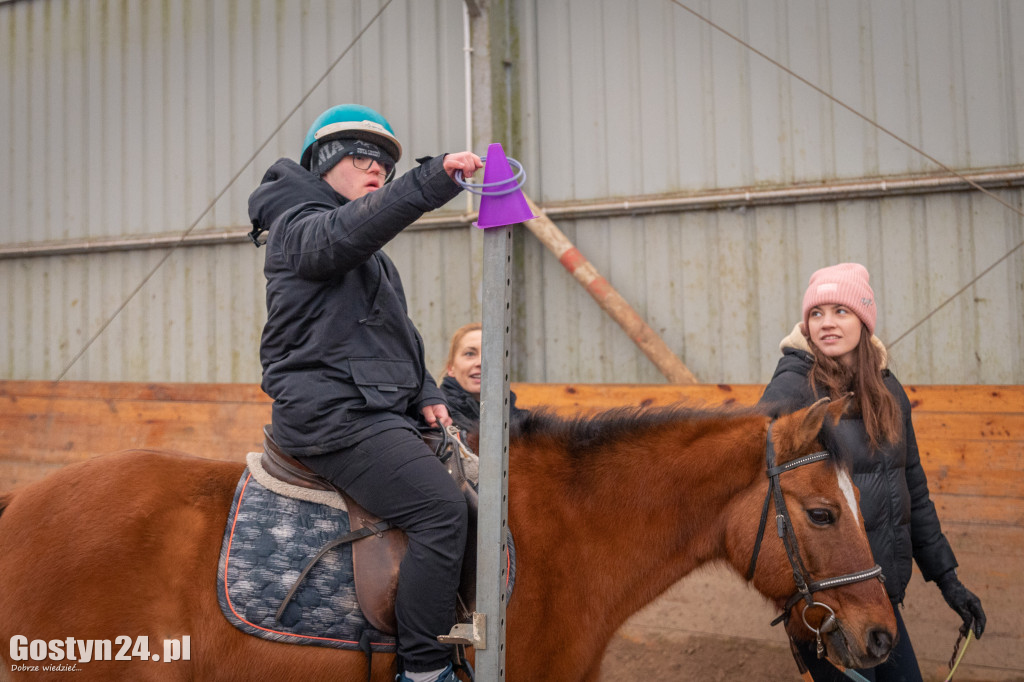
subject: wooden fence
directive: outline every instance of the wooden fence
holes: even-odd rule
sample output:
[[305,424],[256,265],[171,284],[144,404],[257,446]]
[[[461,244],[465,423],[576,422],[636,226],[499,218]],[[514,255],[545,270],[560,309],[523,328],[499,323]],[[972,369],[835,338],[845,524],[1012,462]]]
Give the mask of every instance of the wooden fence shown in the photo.
[[[983,599],[990,618],[989,630],[971,654],[973,679],[1024,679],[1024,589],[1020,585],[1024,570],[1024,386],[908,386],[923,464],[945,531],[957,553],[965,583]],[[0,493],[38,479],[56,468],[104,453],[133,448],[172,449],[212,458],[243,461],[246,453],[261,447],[261,426],[270,420],[270,402],[257,386],[230,384],[148,384],[69,382],[60,383],[0,381]],[[754,404],[764,387],[755,385],[605,385],[513,384],[521,407],[547,406],[564,415],[622,405],[663,405],[682,400],[693,402]],[[949,656],[956,618],[949,610],[950,627],[926,640],[911,626],[919,652],[924,658]],[[919,608],[945,609],[937,590],[912,587],[916,592],[907,604],[908,621]]]

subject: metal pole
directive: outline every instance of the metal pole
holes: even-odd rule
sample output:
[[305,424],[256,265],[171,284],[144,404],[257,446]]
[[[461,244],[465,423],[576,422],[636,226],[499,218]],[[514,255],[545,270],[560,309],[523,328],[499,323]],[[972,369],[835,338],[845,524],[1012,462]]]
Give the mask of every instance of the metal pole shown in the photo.
[[513,226],[489,228],[483,235],[483,272],[482,361],[479,482],[477,600],[477,612],[484,615],[486,634],[483,647],[476,646],[476,677],[479,682],[499,682],[505,679],[505,631],[507,566],[505,561],[507,524],[510,342],[511,310],[511,265]]

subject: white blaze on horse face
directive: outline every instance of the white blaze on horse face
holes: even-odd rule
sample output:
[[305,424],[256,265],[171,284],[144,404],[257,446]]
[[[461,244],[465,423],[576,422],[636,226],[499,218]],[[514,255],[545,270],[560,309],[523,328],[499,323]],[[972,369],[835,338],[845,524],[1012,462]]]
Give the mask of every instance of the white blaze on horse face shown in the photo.
[[839,486],[847,500],[855,521],[858,521],[858,508],[852,482],[846,470],[839,469],[838,472],[838,482]]

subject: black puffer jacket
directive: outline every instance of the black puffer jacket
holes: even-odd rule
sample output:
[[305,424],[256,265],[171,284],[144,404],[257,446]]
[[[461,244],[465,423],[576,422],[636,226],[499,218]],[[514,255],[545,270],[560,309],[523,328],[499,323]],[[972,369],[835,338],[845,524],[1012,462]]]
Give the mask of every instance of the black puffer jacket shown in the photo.
[[[941,529],[939,520],[929,495],[925,473],[922,468],[911,418],[911,406],[903,387],[889,370],[882,369],[884,385],[896,399],[903,417],[903,440],[872,451],[861,417],[843,417],[837,429],[837,437],[851,465],[851,477],[860,492],[860,505],[874,558],[884,571],[886,591],[894,602],[902,602],[912,571],[912,559],[916,560],[925,580],[934,580],[957,566],[955,556]],[[818,398],[812,391],[808,379],[814,361],[807,342],[798,327],[781,344],[783,356],[759,403],[777,405],[783,413],[808,406]],[[880,343],[874,336],[871,340],[881,347]]]
[[443,170],[443,157],[437,156],[380,189],[351,202],[340,196],[329,184],[290,160],[282,159],[272,165],[248,201],[252,224],[269,230],[264,271],[267,281],[267,320],[261,340],[262,387],[274,400],[272,415],[275,438],[289,453],[314,456],[347,447],[376,432],[415,425],[421,407],[444,402],[440,391],[424,365],[423,341],[410,318],[399,274],[381,248],[425,212],[438,208],[456,196],[461,189]]
[[[478,433],[480,417],[480,401],[462,387],[453,376],[445,376],[440,387],[446,400],[451,418],[457,427],[468,433]],[[516,407],[516,394],[509,390],[509,419],[512,424],[526,416],[529,411]]]

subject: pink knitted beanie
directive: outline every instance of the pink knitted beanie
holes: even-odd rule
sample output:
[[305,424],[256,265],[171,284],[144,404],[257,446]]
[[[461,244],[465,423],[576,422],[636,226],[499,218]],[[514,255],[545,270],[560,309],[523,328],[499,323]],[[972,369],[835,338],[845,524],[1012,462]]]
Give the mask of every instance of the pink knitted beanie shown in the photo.
[[809,313],[813,307],[825,304],[836,304],[845,306],[855,314],[866,326],[869,332],[874,333],[877,314],[873,291],[869,283],[869,274],[865,267],[856,263],[843,263],[820,269],[813,273],[803,299],[803,323],[808,330]]

